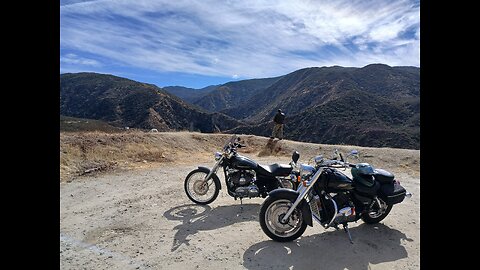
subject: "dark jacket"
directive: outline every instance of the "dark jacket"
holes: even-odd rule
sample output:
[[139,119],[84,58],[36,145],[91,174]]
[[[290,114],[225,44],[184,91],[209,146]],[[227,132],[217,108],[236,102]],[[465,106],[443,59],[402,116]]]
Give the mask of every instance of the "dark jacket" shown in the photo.
[[282,112],[277,112],[277,113],[274,118],[273,121],[277,124],[284,124],[285,116],[286,115]]

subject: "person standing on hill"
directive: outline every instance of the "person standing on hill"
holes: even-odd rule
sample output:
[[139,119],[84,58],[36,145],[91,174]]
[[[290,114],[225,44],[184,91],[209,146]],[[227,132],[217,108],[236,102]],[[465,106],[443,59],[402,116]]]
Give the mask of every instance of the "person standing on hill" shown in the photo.
[[280,140],[284,139],[283,138],[283,129],[285,117],[285,115],[280,108],[278,110],[273,120],[274,124],[273,130],[272,134],[270,138],[273,139],[276,137],[277,138]]

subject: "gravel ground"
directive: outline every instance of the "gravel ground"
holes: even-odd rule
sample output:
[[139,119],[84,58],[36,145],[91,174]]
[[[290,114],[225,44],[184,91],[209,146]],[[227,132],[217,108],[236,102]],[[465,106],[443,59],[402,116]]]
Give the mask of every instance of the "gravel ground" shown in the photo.
[[[71,182],[60,182],[60,265],[62,269],[298,269],[420,269],[420,181],[418,172],[413,174],[409,171],[395,173],[396,177],[407,190],[414,196],[395,206],[387,218],[377,225],[365,225],[361,220],[350,225],[354,245],[350,243],[344,230],[326,229],[315,222],[313,227],[308,227],[303,236],[290,243],[278,243],[271,240],[262,232],[258,220],[259,209],[263,199],[259,198],[243,200],[243,205],[233,199],[222,189],[216,201],[206,206],[194,205],[185,195],[183,185],[184,177],[198,165],[211,167],[213,162],[192,161],[191,163],[177,164],[172,163],[164,164],[160,167],[126,171],[119,171],[80,177]],[[262,164],[290,162],[288,158],[260,157],[250,156]],[[220,176],[223,186],[225,180]]]

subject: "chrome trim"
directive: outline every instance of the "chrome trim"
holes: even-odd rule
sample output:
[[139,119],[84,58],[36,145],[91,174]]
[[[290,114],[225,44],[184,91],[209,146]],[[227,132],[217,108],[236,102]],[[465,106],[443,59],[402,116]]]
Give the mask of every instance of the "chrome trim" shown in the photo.
[[[309,198],[310,199],[308,203],[309,203],[312,214],[314,214],[318,216],[320,216],[320,212],[317,202],[317,197],[316,199],[313,195],[311,199]],[[318,200],[320,199],[318,196]],[[309,195],[308,197],[310,197]]]
[[322,224],[320,219],[314,214],[312,212],[312,216],[314,219],[315,220],[320,224]]
[[323,159],[323,155],[317,155],[319,156],[315,156],[314,159],[315,164],[319,164],[323,162],[324,158]]
[[[294,185],[292,181],[288,178],[285,178],[275,177],[278,182],[280,186],[280,187],[289,189],[293,190]],[[287,187],[285,187],[284,181],[286,181],[289,186]]]
[[[376,218],[384,214],[386,209],[388,206],[385,201],[380,202],[379,198],[376,196],[372,202],[372,203],[369,207],[370,209],[368,210],[373,210],[370,208],[374,205],[375,201],[377,203],[379,207],[378,211],[374,212],[371,211],[367,212],[368,215],[373,218]],[[384,203],[382,206],[382,202]],[[373,213],[375,214],[372,214]]]
[[313,174],[315,170],[316,169],[312,166],[304,164],[301,164],[300,169],[300,174],[302,178],[305,178]]
[[205,181],[210,179],[211,175],[217,171],[219,167],[219,165],[223,159],[224,158],[222,155],[222,158],[218,160],[212,169],[207,175],[204,180],[205,180]]
[[[288,219],[293,212],[294,210],[305,197],[307,193],[314,185],[314,184],[319,178],[323,170],[318,170],[313,176],[310,181],[307,181],[307,187],[303,189],[302,188],[296,189],[301,192],[300,193],[296,200],[290,208],[282,219],[282,222],[287,222]],[[303,183],[300,185],[303,186]]]
[[[282,205],[288,206],[291,202],[287,199],[280,199],[270,204],[267,208],[265,212],[265,216],[264,217],[266,226],[269,231],[275,235],[281,237],[288,237],[293,235],[298,232],[301,227],[296,224],[298,226],[293,226],[287,223],[283,224],[279,222],[278,218],[282,212],[277,212],[283,208]],[[303,220],[303,215],[302,218]]]
[[405,194],[406,198],[411,198],[412,197],[412,193],[411,193],[407,191],[406,192],[406,196]]
[[382,207],[382,205],[380,201],[376,195],[374,199],[376,200],[376,201],[379,207],[380,210]]
[[329,194],[326,194],[327,197],[332,201],[334,205],[335,213],[330,221],[326,226],[325,228],[329,228],[330,226],[337,216],[338,208],[336,203],[333,199]]

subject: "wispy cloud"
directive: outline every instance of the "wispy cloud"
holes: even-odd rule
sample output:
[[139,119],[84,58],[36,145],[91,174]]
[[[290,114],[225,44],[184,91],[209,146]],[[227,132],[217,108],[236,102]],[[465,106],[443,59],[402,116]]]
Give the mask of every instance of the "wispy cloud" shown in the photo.
[[[339,1],[299,0],[282,1],[256,0],[233,1],[205,0],[200,1],[168,0],[149,1],[133,0],[99,0],[95,1],[61,1],[60,14],[61,50],[75,52],[75,57],[63,54],[61,63],[84,65],[100,64],[94,57],[102,58],[105,65],[132,66],[160,72],[179,72],[236,78],[245,78],[277,76],[305,67],[338,65],[349,66],[362,66],[373,62],[394,65],[410,65],[419,66],[419,1],[367,1],[343,0]],[[83,54],[88,55],[88,59],[82,59]]]
[[71,65],[71,64],[75,65],[92,66],[98,67],[101,66],[100,62],[97,61],[93,59],[90,59],[77,56],[76,54],[69,53],[60,57],[60,62],[65,64],[67,65]]

